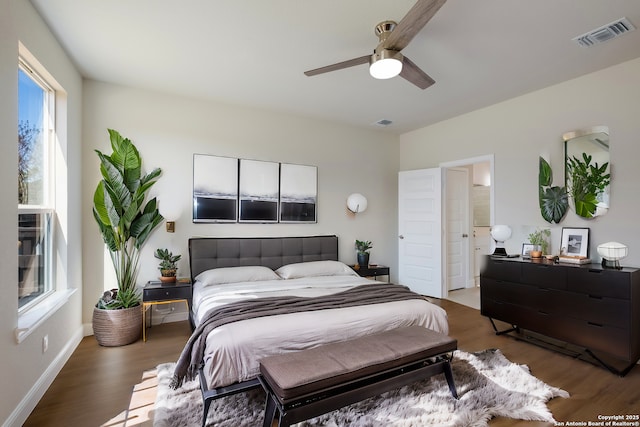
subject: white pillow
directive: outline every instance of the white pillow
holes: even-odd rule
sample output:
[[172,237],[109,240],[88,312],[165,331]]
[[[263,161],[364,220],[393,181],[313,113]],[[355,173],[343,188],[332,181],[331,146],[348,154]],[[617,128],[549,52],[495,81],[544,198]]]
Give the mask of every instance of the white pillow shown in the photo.
[[195,280],[201,282],[205,286],[230,283],[257,281],[278,280],[282,279],[274,271],[267,267],[263,266],[241,266],[237,267],[226,267],[207,270],[197,275]]
[[350,275],[357,276],[356,272],[348,266],[343,263],[338,261],[327,260],[325,261],[315,261],[299,263],[289,264],[281,267],[276,270],[277,274],[284,279],[292,279],[304,277],[325,276]]

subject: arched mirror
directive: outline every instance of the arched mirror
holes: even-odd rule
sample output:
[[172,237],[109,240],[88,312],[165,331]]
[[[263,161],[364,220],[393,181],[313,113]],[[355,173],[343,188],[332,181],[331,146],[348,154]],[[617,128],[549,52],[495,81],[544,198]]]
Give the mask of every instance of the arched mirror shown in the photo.
[[609,151],[609,130],[607,126],[597,126],[591,128],[568,132],[563,135],[565,150],[565,183],[571,206],[579,216],[586,218],[593,218],[605,214],[609,208],[610,160]]

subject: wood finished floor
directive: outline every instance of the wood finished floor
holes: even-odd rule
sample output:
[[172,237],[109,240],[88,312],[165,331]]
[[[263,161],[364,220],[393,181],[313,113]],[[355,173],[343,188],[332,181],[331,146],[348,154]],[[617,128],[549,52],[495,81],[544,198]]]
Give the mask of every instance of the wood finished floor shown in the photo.
[[[140,384],[143,373],[162,363],[176,360],[190,333],[187,321],[152,327],[147,343],[140,341],[128,346],[113,348],[101,348],[92,337],[85,337],[68,362],[23,426],[122,426],[141,425],[133,420],[124,420],[134,386]],[[528,365],[534,375],[551,385],[562,388],[572,394],[569,399],[555,398],[547,404],[558,422],[576,421],[597,422],[599,415],[640,415],[640,366],[635,367],[626,377],[620,378],[603,369],[558,353],[507,337],[495,335],[488,320],[480,315],[479,311],[450,301],[435,301],[448,312],[451,336],[456,338],[460,349],[470,352],[497,347],[513,362]],[[552,424],[539,422],[495,418],[489,422],[491,426],[547,426]]]

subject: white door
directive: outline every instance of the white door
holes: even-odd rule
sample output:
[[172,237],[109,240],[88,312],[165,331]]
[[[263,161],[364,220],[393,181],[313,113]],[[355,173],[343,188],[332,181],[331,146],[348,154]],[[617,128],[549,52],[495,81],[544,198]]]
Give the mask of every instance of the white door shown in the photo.
[[419,170],[399,172],[399,216],[399,283],[409,287],[414,291],[421,294],[438,298],[442,298],[443,291],[442,278],[442,215],[441,202],[442,168]]
[[446,180],[445,184],[446,192],[445,210],[447,242],[446,273],[446,282],[449,290],[466,288],[469,278],[470,228],[469,201],[469,173],[467,168],[447,168],[446,173]]

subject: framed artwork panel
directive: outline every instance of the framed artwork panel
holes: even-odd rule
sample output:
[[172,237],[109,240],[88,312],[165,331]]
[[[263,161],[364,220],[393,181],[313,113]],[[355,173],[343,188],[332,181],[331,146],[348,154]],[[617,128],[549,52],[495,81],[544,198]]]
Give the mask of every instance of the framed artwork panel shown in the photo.
[[313,223],[317,222],[317,167],[282,163],[280,166],[280,202],[279,221],[286,223]]
[[193,222],[237,222],[238,214],[238,159],[218,156],[194,154],[193,161]]
[[572,256],[589,258],[589,228],[572,228],[562,227],[561,250],[561,255],[565,255]]
[[278,222],[279,182],[279,163],[274,162],[240,159],[240,166],[239,199],[239,222],[250,222],[267,223]]
[[528,243],[523,243],[522,247],[521,256],[524,258],[522,259],[527,259],[531,258],[531,256],[530,252],[535,249],[535,245]]

